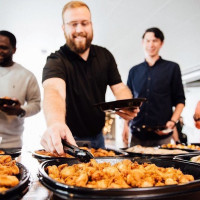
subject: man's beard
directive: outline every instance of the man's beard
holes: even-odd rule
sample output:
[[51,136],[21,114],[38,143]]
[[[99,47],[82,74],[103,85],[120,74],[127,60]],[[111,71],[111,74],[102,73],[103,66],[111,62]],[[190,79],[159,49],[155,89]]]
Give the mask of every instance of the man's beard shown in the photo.
[[75,52],[75,53],[80,54],[84,53],[91,45],[91,44],[93,37],[93,32],[90,37],[87,37],[87,35],[82,33],[78,34],[76,34],[76,37],[79,36],[85,37],[86,39],[87,40],[83,43],[78,43],[77,45],[77,42],[75,42],[74,36],[73,39],[69,38],[66,34],[65,32],[65,34],[66,42],[70,49]]
[[4,67],[10,66],[13,62],[12,59],[12,55],[7,56],[3,57],[3,59],[0,59],[0,65]]

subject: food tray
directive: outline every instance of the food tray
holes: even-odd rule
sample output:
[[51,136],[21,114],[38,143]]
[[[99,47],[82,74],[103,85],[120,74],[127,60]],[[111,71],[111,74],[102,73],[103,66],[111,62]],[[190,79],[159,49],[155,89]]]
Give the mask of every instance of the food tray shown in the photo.
[[[32,156],[36,158],[36,160],[37,158],[39,162],[42,162],[46,160],[59,159],[75,159],[75,158],[59,157],[55,156],[51,156],[43,155],[39,154],[34,151],[32,152]],[[126,153],[121,151],[108,148],[105,148],[105,150],[109,151],[113,151],[116,155],[115,157],[123,156],[127,155]],[[38,149],[40,150],[36,150],[38,151],[42,151],[45,149]],[[110,156],[109,156],[109,157],[113,158]],[[105,157],[100,157],[103,158]],[[108,158],[107,156],[106,158]]]
[[191,163],[196,163],[194,164],[200,165],[200,163],[195,162],[191,161],[191,158],[196,156],[200,156],[200,154],[196,153],[189,153],[191,154],[183,155],[179,155],[174,157],[175,160],[179,160],[184,161]]
[[[163,157],[163,158],[165,157],[172,158],[177,155],[186,155],[182,153],[178,154],[158,154],[144,153],[140,153],[127,151],[127,149],[130,149],[128,148],[121,148],[122,151],[126,152],[129,156],[133,156],[136,157],[134,156],[145,157]],[[154,148],[158,148],[160,147],[156,147]],[[168,149],[171,150],[173,149]]]
[[[181,169],[184,174],[190,174],[194,176],[195,180],[191,182],[185,184],[175,185],[162,186],[158,187],[136,188],[116,189],[97,189],[81,187],[72,186],[60,183],[54,180],[49,177],[46,171],[46,166],[58,165],[66,163],[69,165],[80,163],[79,161],[75,160],[51,160],[43,162],[40,166],[38,175],[40,180],[43,185],[49,189],[54,192],[54,194],[64,199],[68,199],[69,196],[73,199],[135,199],[139,200],[148,199],[163,199],[168,200],[193,198],[193,200],[199,198],[200,184],[200,167],[187,162],[175,160],[158,159],[154,158],[148,159],[147,158],[143,159],[137,159],[129,157],[125,159],[130,159],[132,162],[136,161],[140,164],[145,162],[154,164],[160,167],[173,167],[177,169]],[[96,158],[95,160],[100,163],[103,162],[109,162],[112,164],[114,164],[121,161],[126,158],[120,157],[122,158],[112,158],[108,159],[104,158]]]
[[133,99],[127,99],[114,101],[108,102],[99,103],[94,105],[96,107],[103,111],[117,111],[124,108],[128,108],[132,109],[133,108],[140,107],[145,100],[146,102],[146,98],[135,98]]
[[16,164],[19,168],[20,169],[20,173],[17,175],[16,176],[19,180],[19,184],[4,192],[0,193],[0,200],[15,200],[20,199],[25,195],[29,188],[30,180],[30,174],[28,170],[23,164],[16,162]]
[[5,153],[4,154],[0,154],[1,155],[9,155],[13,158],[15,158],[21,155],[21,148],[0,148],[0,150],[4,151]]

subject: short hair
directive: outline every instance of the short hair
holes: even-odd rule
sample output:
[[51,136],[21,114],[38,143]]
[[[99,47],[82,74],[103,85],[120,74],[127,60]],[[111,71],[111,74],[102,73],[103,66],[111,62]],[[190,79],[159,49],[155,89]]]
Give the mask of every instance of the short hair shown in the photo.
[[63,15],[64,17],[64,12],[68,9],[74,8],[85,7],[90,11],[89,7],[83,2],[81,1],[71,1],[68,3],[63,7],[62,14],[63,24],[64,22],[64,18]]
[[13,48],[16,48],[16,41],[17,43],[16,38],[17,37],[13,36],[15,35],[10,32],[5,30],[1,30],[0,33],[1,36],[5,36],[8,37]]
[[151,27],[153,28],[148,28],[145,32],[142,37],[143,40],[144,38],[146,33],[149,32],[153,32],[156,38],[159,38],[163,43],[164,39],[164,35],[162,31],[158,28],[156,27]]

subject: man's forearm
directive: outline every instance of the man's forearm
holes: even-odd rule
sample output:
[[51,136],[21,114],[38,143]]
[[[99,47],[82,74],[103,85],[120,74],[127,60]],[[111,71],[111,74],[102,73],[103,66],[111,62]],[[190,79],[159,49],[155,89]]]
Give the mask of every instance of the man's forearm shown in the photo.
[[171,118],[171,120],[175,121],[176,123],[178,121],[182,112],[185,105],[181,103],[177,104],[177,105]]
[[48,126],[49,126],[54,123],[58,122],[63,123],[65,123],[66,108],[65,107],[65,100],[56,90],[52,89],[45,89],[44,92],[44,98],[43,105],[44,113],[47,125]]
[[111,86],[111,88],[113,92],[113,93],[115,96],[117,100],[124,99],[128,99],[133,98],[133,96],[130,90],[127,86],[122,83],[118,83],[120,84],[117,84],[113,86]]

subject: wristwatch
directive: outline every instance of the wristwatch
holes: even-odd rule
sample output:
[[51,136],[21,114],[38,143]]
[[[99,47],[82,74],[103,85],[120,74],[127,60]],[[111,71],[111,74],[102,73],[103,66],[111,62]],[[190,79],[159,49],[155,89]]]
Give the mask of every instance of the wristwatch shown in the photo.
[[25,116],[26,112],[25,110],[21,109],[19,115],[18,113],[18,117],[20,117],[21,118]]
[[198,118],[194,115],[193,117],[194,121],[200,121],[200,118]]

